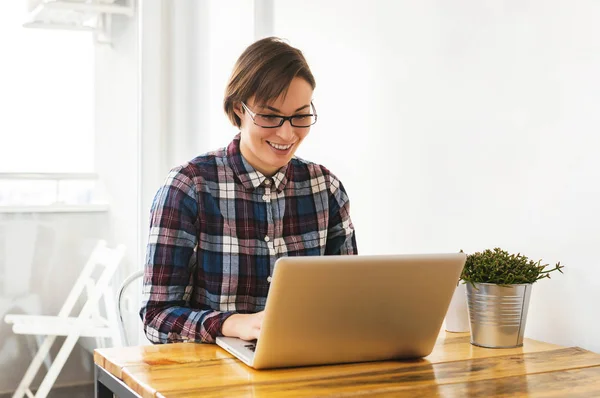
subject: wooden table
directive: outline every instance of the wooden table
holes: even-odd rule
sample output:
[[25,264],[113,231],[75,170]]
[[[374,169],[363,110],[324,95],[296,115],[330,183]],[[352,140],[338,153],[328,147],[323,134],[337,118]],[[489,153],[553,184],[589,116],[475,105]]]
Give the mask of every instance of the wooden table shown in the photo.
[[519,396],[552,397],[600,397],[600,355],[575,347],[564,347],[526,339],[523,347],[515,349],[486,349],[470,345],[468,333],[448,333],[442,332],[431,355],[422,360],[394,361],[258,371],[249,368],[216,345],[183,343],[177,344],[99,349],[95,351],[97,397],[112,397],[112,391],[120,397],[157,397],[162,398],[199,397],[344,396],[443,397],[510,397]]

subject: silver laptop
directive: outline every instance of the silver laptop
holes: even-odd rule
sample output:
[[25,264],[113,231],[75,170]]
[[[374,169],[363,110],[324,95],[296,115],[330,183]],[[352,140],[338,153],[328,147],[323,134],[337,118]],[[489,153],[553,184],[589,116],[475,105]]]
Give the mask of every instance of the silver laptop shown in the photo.
[[344,363],[425,357],[431,353],[466,259],[465,253],[448,254],[355,256],[313,256],[280,258],[276,263],[266,305],[260,337],[256,343],[228,337],[218,337],[216,343],[249,366],[258,369]]

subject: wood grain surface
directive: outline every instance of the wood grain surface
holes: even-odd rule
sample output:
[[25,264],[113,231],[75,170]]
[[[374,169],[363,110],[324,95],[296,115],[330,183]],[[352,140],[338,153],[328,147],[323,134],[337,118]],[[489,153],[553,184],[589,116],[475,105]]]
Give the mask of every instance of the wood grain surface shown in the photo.
[[574,347],[564,347],[526,339],[523,347],[512,349],[488,349],[470,345],[468,333],[442,333],[431,355],[421,360],[390,361],[256,371],[248,367],[220,348],[214,345],[186,343],[163,345],[100,349],[96,350],[94,357],[96,363],[121,380],[143,397],[179,398],[184,397],[231,397],[362,396],[427,397],[479,397],[538,396],[543,397],[600,396],[600,355]]

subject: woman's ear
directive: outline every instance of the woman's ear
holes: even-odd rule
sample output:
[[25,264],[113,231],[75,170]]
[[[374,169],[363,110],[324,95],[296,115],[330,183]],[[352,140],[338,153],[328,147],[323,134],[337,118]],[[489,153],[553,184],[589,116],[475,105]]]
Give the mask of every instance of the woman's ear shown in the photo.
[[241,120],[243,120],[244,110],[241,104],[241,102],[235,102],[233,106],[233,110],[237,117]]

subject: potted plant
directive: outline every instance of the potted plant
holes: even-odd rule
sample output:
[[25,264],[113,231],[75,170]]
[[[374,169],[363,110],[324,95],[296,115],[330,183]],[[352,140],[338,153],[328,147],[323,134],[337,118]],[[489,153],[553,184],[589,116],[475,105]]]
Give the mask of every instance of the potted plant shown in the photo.
[[541,264],[541,260],[536,262],[521,254],[511,254],[499,248],[468,255],[461,277],[462,281],[467,284],[467,298],[471,332],[471,343],[475,345],[490,348],[509,348],[522,346],[530,296],[533,283],[545,278],[550,278],[550,273],[554,271],[562,272],[563,266],[558,263],[552,268],[547,269],[548,264]]

